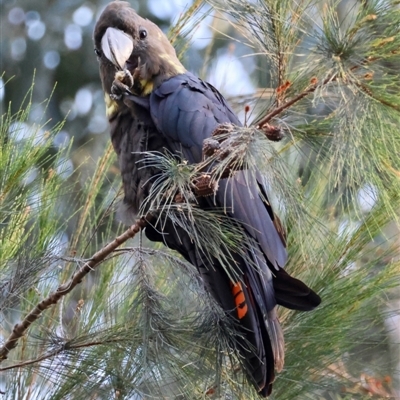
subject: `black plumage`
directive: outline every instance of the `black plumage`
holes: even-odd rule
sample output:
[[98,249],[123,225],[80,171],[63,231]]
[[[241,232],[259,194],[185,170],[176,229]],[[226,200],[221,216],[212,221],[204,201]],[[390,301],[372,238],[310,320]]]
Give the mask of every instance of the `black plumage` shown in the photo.
[[[143,168],[144,152],[156,151],[173,153],[193,164],[201,161],[203,141],[222,123],[241,124],[221,94],[212,86],[186,71],[177,58],[174,50],[163,33],[155,24],[138,16],[128,3],[116,1],[107,6],[96,25],[94,36],[95,48],[100,64],[100,71],[111,129],[111,139],[119,160],[125,195],[124,201],[132,215],[136,214],[149,192],[155,177],[159,172],[155,167]],[[290,276],[283,270],[287,257],[284,240],[279,228],[279,224],[268,201],[268,195],[258,175],[251,184],[244,176],[244,172],[236,172],[233,178],[221,180],[216,195],[199,199],[199,206],[205,209],[226,209],[228,214],[240,225],[245,233],[243,246],[248,256],[244,258],[238,253],[233,255],[235,262],[231,264],[236,276],[232,282],[224,269],[212,255],[203,257],[186,232],[168,220],[155,227],[150,223],[144,232],[150,240],[163,242],[169,247],[179,252],[198,269],[207,288],[224,310],[236,320],[246,340],[238,344],[247,374],[262,395],[266,396],[270,393],[276,370],[281,370],[284,362],[284,345],[282,332],[276,314],[276,304],[293,309],[307,311],[316,307],[320,302],[320,297],[300,281]]]

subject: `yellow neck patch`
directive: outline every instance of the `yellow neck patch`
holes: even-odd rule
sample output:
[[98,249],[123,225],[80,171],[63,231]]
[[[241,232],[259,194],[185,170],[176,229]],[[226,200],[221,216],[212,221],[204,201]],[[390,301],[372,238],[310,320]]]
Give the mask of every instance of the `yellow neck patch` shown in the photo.
[[153,86],[154,86],[152,81],[148,81],[144,79],[140,79],[140,84],[142,89],[141,94],[141,96],[145,96],[150,94],[153,90]]
[[107,93],[106,92],[104,96],[106,107],[106,115],[109,119],[115,115],[117,113],[118,109],[118,105],[116,101],[111,99],[109,94]]
[[174,58],[169,55],[165,53],[164,54],[160,54],[160,58],[166,61],[172,68],[176,73],[177,74],[181,74],[185,73],[185,69],[182,64],[181,64],[177,58]]

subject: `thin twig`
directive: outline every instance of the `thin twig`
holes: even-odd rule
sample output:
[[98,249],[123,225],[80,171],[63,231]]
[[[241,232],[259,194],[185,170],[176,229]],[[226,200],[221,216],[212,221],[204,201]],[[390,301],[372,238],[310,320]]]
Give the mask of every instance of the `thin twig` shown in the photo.
[[19,339],[23,337],[26,331],[41,315],[43,311],[56,304],[64,296],[70,292],[78,285],[87,274],[95,269],[98,264],[102,261],[118,247],[129,239],[135,236],[146,224],[146,218],[141,218],[122,234],[93,255],[78,271],[76,271],[69,281],[61,285],[47,297],[35,306],[33,310],[19,323],[15,325],[11,334],[4,344],[0,349],[0,363],[8,357],[9,352],[17,346]]
[[376,101],[382,104],[395,110],[396,111],[400,111],[400,106],[392,103],[387,100],[376,95],[365,85],[361,83],[358,83],[356,86],[360,88],[364,93]]
[[28,360],[5,367],[0,368],[0,372],[2,372],[13,369],[19,368],[38,363],[47,359],[52,358],[65,351],[69,351],[78,349],[91,347],[116,342],[122,341],[118,338],[119,339],[110,339],[102,341],[95,341],[82,344],[63,346],[51,352],[45,354],[41,356],[34,359]]
[[266,124],[273,118],[305,97],[309,94],[314,92],[317,88],[325,85],[338,79],[334,76],[330,76],[324,80],[321,85],[317,83],[308,87],[302,92],[273,110],[262,118],[257,124],[257,128],[262,128]]
[[[318,88],[326,85],[337,80],[337,75],[331,75],[326,78],[323,82],[319,84],[317,83],[313,84],[300,93],[296,96],[274,109],[262,118],[256,125],[256,127],[261,129],[264,125],[268,123],[271,119],[278,115],[283,111],[287,109],[308,95],[314,92]],[[349,70],[353,72],[366,65],[379,60],[377,57],[368,57],[362,61],[359,65],[353,65]],[[397,110],[398,110],[398,107],[384,100],[380,99],[375,99],[382,103]]]
[[282,104],[281,106],[277,107],[265,116],[257,125],[257,127],[261,128],[264,124],[268,123],[272,118],[279,114],[283,111],[299,101],[305,97],[309,94],[315,91],[318,86],[317,85],[313,85],[302,92],[288,101]]

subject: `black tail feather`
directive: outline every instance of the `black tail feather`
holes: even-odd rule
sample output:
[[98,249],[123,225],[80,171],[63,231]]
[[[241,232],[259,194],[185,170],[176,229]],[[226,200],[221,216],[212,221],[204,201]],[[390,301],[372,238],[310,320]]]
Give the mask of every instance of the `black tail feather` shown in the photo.
[[301,281],[292,277],[282,269],[273,271],[274,276],[273,283],[275,293],[275,297],[278,304],[290,309],[302,311],[310,311],[317,307],[321,303],[321,298],[311,289]]

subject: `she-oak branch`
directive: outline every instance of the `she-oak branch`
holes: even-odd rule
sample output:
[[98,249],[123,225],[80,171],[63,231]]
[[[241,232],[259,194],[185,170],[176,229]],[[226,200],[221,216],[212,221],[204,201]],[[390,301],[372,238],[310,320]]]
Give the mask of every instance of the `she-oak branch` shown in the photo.
[[[146,226],[146,217],[139,219],[122,234],[93,255],[78,271],[76,271],[69,281],[61,285],[47,297],[36,305],[26,317],[19,323],[15,325],[11,334],[4,344],[0,348],[0,363],[8,357],[9,352],[17,346],[19,339],[23,337],[28,328],[38,319],[45,310],[54,305],[64,296],[73,290],[89,272],[93,270],[110,254],[121,245],[129,239],[134,237],[138,232]],[[297,95],[278,106],[267,114],[258,122],[256,127],[264,132],[267,138],[273,141],[279,141],[282,137],[281,128],[269,125],[269,121],[308,95],[314,92],[317,88],[328,84],[337,79],[334,77],[328,77],[321,84],[316,83],[311,85]],[[194,190],[196,195],[201,196],[207,196],[214,192],[212,171],[210,174],[204,174],[193,183]],[[229,165],[221,177],[228,177],[232,171]],[[211,151],[210,155],[219,149],[216,148]],[[218,133],[218,127],[215,133],[214,134]],[[202,151],[205,152],[204,146]]]
[[95,269],[99,264],[102,261],[124,242],[133,237],[146,225],[146,220],[141,218],[122,234],[93,255],[78,271],[76,271],[69,281],[61,285],[47,297],[35,306],[29,314],[19,323],[15,325],[11,334],[4,344],[0,349],[0,363],[7,358],[10,351],[17,346],[19,339],[24,335],[26,331],[31,325],[35,321],[40,317],[43,311],[54,305],[64,296],[73,290],[89,272]]

